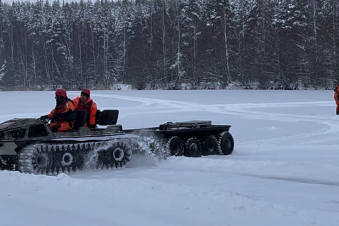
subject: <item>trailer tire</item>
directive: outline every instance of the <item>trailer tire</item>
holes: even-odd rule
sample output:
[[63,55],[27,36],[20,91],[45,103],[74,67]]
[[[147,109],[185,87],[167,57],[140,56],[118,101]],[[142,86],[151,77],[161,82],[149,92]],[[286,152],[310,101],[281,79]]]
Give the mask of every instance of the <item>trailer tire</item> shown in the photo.
[[218,153],[218,142],[217,138],[213,135],[208,135],[204,137],[203,140],[202,145],[203,143],[202,151],[202,155],[206,156],[209,155],[214,155]]
[[225,155],[229,155],[232,154],[234,147],[234,140],[231,134],[227,131],[220,133],[220,135],[218,141],[218,150],[219,154]]
[[190,157],[200,157],[201,155],[201,144],[200,140],[196,137],[191,137],[187,139],[185,143],[185,153],[184,151],[185,156]]
[[166,145],[166,148],[171,156],[181,156],[183,155],[184,147],[183,142],[181,138],[177,136],[173,136],[169,138]]

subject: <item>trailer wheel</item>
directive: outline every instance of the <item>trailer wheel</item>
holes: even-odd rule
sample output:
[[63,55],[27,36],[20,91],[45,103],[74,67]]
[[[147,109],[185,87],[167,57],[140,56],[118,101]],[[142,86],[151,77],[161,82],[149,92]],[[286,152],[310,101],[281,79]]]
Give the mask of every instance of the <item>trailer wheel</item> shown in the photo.
[[205,137],[204,136],[203,142],[202,155],[208,156],[206,155],[214,155],[218,153],[218,142],[217,138],[213,135],[209,135]]
[[183,146],[183,142],[181,138],[177,136],[171,136],[167,142],[166,147],[171,156],[181,156],[183,153],[184,148]]
[[185,156],[192,157],[200,157],[201,155],[201,144],[200,140],[196,137],[191,137],[187,139],[185,143]]
[[232,154],[234,147],[234,140],[231,134],[227,131],[220,133],[220,135],[218,141],[218,150],[219,154],[228,155]]

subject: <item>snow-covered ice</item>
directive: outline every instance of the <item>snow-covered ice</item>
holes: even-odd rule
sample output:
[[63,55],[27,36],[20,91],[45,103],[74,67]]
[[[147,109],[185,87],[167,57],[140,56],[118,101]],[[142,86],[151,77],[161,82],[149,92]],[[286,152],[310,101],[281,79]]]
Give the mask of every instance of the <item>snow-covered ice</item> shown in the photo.
[[[333,99],[333,91],[253,91],[249,90],[187,91],[143,91],[122,90],[118,91],[92,91],[92,97],[97,103],[100,109],[120,109],[119,123],[126,129],[152,127],[168,121],[212,120],[213,124],[232,124],[230,131],[235,139],[235,149],[231,156],[208,156],[199,158],[171,157],[165,160],[160,160],[145,156],[135,156],[127,168],[115,170],[88,171],[54,176],[31,175],[5,171],[0,171],[0,226],[109,226],[113,225],[126,226],[140,225],[155,226],[258,226],[266,225],[283,226],[338,226],[339,219],[339,116],[335,115],[335,105]],[[0,122],[17,117],[38,117],[47,113],[54,107],[54,92],[0,92],[0,101],[3,106],[0,115]],[[74,98],[80,91],[70,91],[68,96]]]

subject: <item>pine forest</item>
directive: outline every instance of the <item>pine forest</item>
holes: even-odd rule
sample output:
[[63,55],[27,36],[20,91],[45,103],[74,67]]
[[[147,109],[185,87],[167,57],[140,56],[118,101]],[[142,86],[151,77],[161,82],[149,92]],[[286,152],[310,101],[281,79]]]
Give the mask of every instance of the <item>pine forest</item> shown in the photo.
[[9,4],[0,0],[0,90],[20,90],[49,89],[59,86],[69,89],[78,89],[84,87],[96,89],[110,89],[116,84],[128,84],[137,89],[333,89],[339,78],[339,0],[143,0],[87,1],[65,2],[56,0],[31,2],[19,1]]

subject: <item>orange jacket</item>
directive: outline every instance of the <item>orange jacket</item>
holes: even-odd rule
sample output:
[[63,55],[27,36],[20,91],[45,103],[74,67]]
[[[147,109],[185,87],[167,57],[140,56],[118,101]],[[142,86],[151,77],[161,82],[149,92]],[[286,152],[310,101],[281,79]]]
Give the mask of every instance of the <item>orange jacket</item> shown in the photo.
[[[48,115],[51,119],[54,116],[62,114],[68,112],[70,109],[73,112],[75,110],[75,106],[72,102],[71,100],[67,99],[64,102],[59,105],[56,106]],[[56,119],[59,121],[63,121],[63,119],[61,118]]]
[[91,125],[95,125],[96,120],[97,104],[89,97],[84,103],[80,98],[80,96],[79,96],[74,99],[73,100],[74,103],[76,107],[76,110],[82,110],[87,111],[88,115],[89,119],[88,117],[87,123],[88,123]]
[[339,85],[335,87],[337,88],[334,89],[334,99],[336,103],[337,106],[339,106]]

